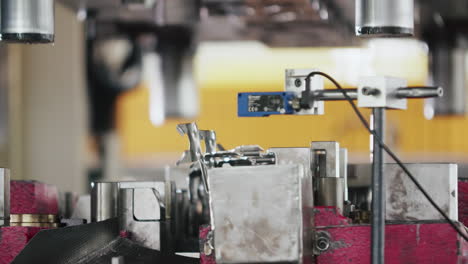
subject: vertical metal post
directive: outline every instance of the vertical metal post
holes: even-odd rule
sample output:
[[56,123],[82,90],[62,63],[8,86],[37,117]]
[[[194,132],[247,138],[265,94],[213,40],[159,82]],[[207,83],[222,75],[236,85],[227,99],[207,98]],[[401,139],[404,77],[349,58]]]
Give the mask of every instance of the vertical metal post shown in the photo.
[[[373,137],[373,155],[372,178],[372,241],[371,239],[372,247],[372,264],[384,264],[385,234],[385,190],[383,176],[383,150],[376,139]],[[373,108],[373,128],[377,135],[384,141],[385,108]]]

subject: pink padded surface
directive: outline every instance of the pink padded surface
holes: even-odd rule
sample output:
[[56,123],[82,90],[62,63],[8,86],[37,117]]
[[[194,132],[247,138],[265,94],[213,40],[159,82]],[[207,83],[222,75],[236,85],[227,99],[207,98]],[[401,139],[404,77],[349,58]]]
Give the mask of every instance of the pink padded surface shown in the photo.
[[4,227],[0,229],[0,264],[7,264],[11,263],[14,259],[23,249],[26,245],[39,231],[43,229],[38,227]]
[[58,192],[56,187],[42,183],[31,181],[11,181],[10,187],[11,209],[11,214],[58,214]]

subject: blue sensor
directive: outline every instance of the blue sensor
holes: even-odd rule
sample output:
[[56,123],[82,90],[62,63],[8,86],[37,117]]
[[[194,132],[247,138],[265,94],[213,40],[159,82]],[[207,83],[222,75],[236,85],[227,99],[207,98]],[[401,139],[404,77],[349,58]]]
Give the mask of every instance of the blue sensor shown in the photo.
[[264,117],[272,115],[285,115],[294,114],[294,110],[291,104],[291,100],[296,97],[295,93],[291,92],[257,92],[253,93],[238,93],[238,117]]

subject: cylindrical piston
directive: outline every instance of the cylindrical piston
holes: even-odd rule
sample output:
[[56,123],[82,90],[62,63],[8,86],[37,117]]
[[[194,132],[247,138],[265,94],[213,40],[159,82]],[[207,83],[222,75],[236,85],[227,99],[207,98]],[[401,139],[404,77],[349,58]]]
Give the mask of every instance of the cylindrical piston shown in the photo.
[[356,36],[383,37],[411,36],[414,32],[414,0],[356,0]]
[[49,43],[54,41],[54,0],[0,0],[0,40],[4,41],[26,43]]
[[116,217],[117,217],[118,189],[118,183],[114,182],[95,182],[91,192],[91,222],[97,222],[102,221]]

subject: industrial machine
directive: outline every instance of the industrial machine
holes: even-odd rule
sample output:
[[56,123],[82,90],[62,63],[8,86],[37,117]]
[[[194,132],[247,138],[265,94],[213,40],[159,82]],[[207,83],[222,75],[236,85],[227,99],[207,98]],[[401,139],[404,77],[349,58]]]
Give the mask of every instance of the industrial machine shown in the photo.
[[[176,131],[188,138],[189,145],[178,162],[146,177],[112,181],[93,179],[90,200],[82,200],[72,194],[63,194],[52,185],[31,181],[11,181],[9,169],[0,169],[0,263],[204,263],[313,263],[322,264],[345,263],[468,263],[467,225],[468,185],[458,178],[457,164],[432,163],[404,164],[385,142],[385,110],[406,110],[408,100],[432,98],[435,102],[446,93],[451,97],[455,93],[452,86],[445,89],[438,86],[408,87],[405,79],[382,76],[361,77],[357,89],[345,89],[329,74],[313,69],[286,69],[284,91],[238,93],[238,116],[244,118],[277,115],[325,115],[325,101],[346,101],[372,137],[372,164],[349,164],[347,149],[338,142],[304,142],[302,147],[283,147],[264,149],[257,145],[244,145],[228,150],[218,143],[215,130],[199,130],[196,123],[179,124]],[[258,39],[272,45],[282,45],[280,28],[294,28],[289,39],[296,44],[310,43],[303,30],[313,24],[319,44],[339,45],[360,43],[355,37],[404,37],[415,35],[424,39],[432,22],[425,21],[430,17],[442,28],[461,29],[443,21],[447,13],[429,12],[438,3],[402,0],[360,0],[350,9],[348,1],[257,1],[217,0],[95,1],[63,0],[66,5],[76,10],[80,18],[86,21],[86,62],[92,131],[97,140],[99,150],[105,148],[102,137],[114,127],[113,114],[117,95],[135,86],[142,79],[144,64],[153,64],[155,80],[164,87],[165,93],[153,94],[152,99],[165,98],[156,102],[163,116],[192,117],[197,113],[196,87],[193,80],[192,58],[198,39],[240,38],[215,33],[205,28],[218,19],[234,16],[245,26],[246,39]],[[54,0],[0,0],[0,40],[24,43],[48,43],[54,40]],[[446,50],[435,41],[429,44],[434,54]],[[372,108],[371,125],[359,109]],[[325,89],[325,80],[331,82],[336,89]],[[435,71],[435,75],[449,83],[454,83]],[[350,10],[357,23],[350,26]],[[392,158],[391,162],[384,161],[385,154]],[[464,13],[453,20],[464,20]],[[332,31],[335,35],[323,34]]]

